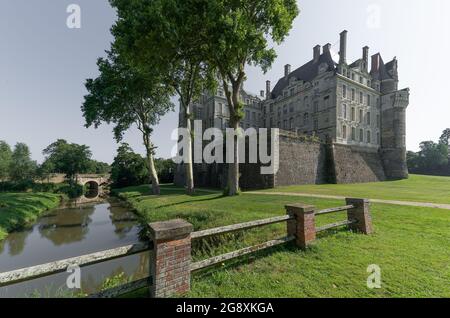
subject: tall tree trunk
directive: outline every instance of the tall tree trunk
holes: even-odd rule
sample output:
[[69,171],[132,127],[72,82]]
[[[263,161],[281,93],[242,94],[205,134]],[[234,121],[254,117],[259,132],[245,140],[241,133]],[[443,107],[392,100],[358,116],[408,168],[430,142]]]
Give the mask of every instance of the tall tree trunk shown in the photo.
[[160,195],[160,186],[158,177],[154,162],[153,148],[151,143],[149,134],[144,133],[143,137],[144,139],[144,143],[146,150],[146,154],[148,167],[150,176],[150,180],[152,185],[152,190],[154,195]]
[[184,151],[187,151],[187,158],[189,158],[189,162],[185,163],[184,162],[185,167],[186,185],[186,190],[187,194],[193,194],[195,191],[194,184],[193,167],[193,163],[192,140],[192,131],[189,107],[185,107],[185,126],[188,132],[187,149],[184,149]]
[[[236,137],[233,143],[234,153],[234,158],[233,163],[229,164],[228,175],[228,196],[234,196],[239,193],[239,152],[238,141]],[[230,125],[236,133],[240,125],[240,119],[239,115],[240,111],[240,91],[241,83],[237,82],[233,84],[232,95],[232,102],[233,112],[231,112]]]
[[[233,163],[228,164],[228,195],[230,196],[234,196],[238,194],[239,190],[239,162],[238,145],[237,138],[235,138],[233,142],[234,154]],[[231,120],[230,123],[231,128],[233,128],[235,132],[239,127],[239,122],[235,120]]]

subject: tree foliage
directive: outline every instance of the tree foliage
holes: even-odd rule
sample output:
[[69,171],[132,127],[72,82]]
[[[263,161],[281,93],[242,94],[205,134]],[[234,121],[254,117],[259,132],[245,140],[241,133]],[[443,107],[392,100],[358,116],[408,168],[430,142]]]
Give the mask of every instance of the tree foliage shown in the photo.
[[65,140],[59,139],[43,150],[43,153],[46,157],[44,164],[49,165],[54,168],[54,172],[60,173],[64,173],[72,184],[76,175],[78,174],[87,172],[90,166],[92,154],[88,146],[73,143],[69,143]]
[[12,158],[12,151],[9,145],[4,141],[0,141],[0,181],[5,180],[9,177],[9,170]]
[[97,62],[100,74],[96,79],[87,79],[86,86],[89,94],[85,96],[85,100],[82,109],[86,122],[86,127],[94,126],[96,128],[103,122],[114,124],[114,131],[115,139],[120,142],[124,134],[132,125],[136,125],[138,129],[142,134],[143,141],[146,151],[148,168],[150,172],[152,186],[154,194],[159,194],[159,182],[154,165],[155,146],[151,140],[151,135],[155,125],[159,123],[161,117],[174,108],[170,100],[170,90],[163,84],[159,75],[153,70],[139,70],[129,65],[115,53],[109,51],[107,59],[101,58]]
[[[191,103],[199,98],[203,89],[214,89],[216,83],[215,74],[206,62],[205,52],[206,52],[205,38],[201,36],[204,32],[204,22],[207,11],[207,1],[200,0],[156,0],[152,1],[138,0],[112,0],[111,4],[117,9],[119,19],[112,29],[115,40],[112,47],[133,65],[142,70],[157,70],[164,80],[179,97],[180,103],[180,111],[184,120],[179,124],[190,132],[192,115],[190,107]],[[186,173],[186,188],[188,193],[194,192],[193,168],[192,160],[185,163]],[[188,158],[192,158],[191,147],[192,140],[189,133],[186,148]]]
[[111,166],[111,179],[113,182],[113,186],[118,188],[138,185],[145,184],[148,179],[148,170],[146,165],[145,160],[142,156],[134,152],[128,144],[122,143],[117,150],[117,154]]
[[11,156],[11,159],[9,171],[9,178],[11,182],[18,183],[32,183],[36,172],[37,167],[37,163],[31,159],[31,153],[27,145],[23,143],[17,143],[15,146]]

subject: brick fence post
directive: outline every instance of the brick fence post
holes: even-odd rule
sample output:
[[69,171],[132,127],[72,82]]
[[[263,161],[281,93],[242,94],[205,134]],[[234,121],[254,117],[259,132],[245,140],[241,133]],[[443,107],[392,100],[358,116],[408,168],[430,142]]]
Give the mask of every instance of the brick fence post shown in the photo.
[[180,219],[176,219],[171,221],[150,223],[150,236],[153,242],[154,246],[151,252],[150,265],[150,273],[153,282],[150,291],[150,296],[154,298],[162,298],[169,297],[190,291],[190,274],[191,252],[191,232],[194,230],[192,224]]
[[346,204],[355,206],[353,209],[348,209],[347,214],[348,220],[350,221],[354,220],[357,223],[350,224],[349,227],[352,231],[360,232],[366,234],[371,234],[373,231],[372,225],[372,221],[369,208],[370,203],[369,199],[364,199],[346,198]]
[[310,205],[296,204],[292,205],[286,205],[287,214],[294,217],[294,221],[288,221],[287,229],[289,237],[293,235],[296,237],[296,243],[299,248],[305,249],[311,243],[316,240],[315,215],[315,207]]

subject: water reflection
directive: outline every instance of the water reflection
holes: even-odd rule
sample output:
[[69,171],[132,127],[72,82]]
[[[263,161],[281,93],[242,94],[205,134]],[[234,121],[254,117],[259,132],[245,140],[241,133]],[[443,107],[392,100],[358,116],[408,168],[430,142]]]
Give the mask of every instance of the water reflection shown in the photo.
[[[98,196],[94,198],[86,198],[82,200],[98,200],[90,204],[81,204],[81,199],[73,201],[64,208],[51,211],[39,219],[30,229],[10,234],[6,240],[0,242],[0,272],[42,264],[63,259],[87,254],[139,242],[145,230],[139,223],[135,215],[115,200],[103,201]],[[123,272],[138,279],[148,275],[148,252],[82,268],[82,292],[89,293],[97,291],[107,277]],[[68,273],[63,273],[7,287],[0,288],[0,297],[13,297],[30,295],[37,290],[42,295],[54,296],[57,289],[64,288]]]

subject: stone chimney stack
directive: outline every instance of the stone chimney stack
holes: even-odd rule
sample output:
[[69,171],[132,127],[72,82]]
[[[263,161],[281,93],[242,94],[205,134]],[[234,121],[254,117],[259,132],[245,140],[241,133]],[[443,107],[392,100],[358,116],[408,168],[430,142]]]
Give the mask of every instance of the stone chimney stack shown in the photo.
[[286,64],[284,68],[284,71],[285,79],[288,80],[288,77],[291,72],[291,66],[290,64]]
[[266,91],[262,90],[260,92],[260,97],[263,98],[265,97],[265,92]]
[[270,99],[271,95],[271,83],[268,79],[266,82],[266,99]]
[[347,43],[347,37],[348,31],[344,30],[344,31],[340,33],[340,53],[339,51],[340,57],[339,64],[346,64],[347,60],[346,61]]
[[322,49],[323,49],[323,53],[328,53],[330,51],[331,45],[332,44],[328,43],[324,45]]
[[371,72],[372,73],[377,73],[379,71],[380,67],[381,57],[379,53],[372,55]]
[[367,46],[366,45],[363,49],[363,62],[364,66],[363,64],[364,71],[368,72],[368,66],[369,60],[368,62],[369,54],[369,47]]
[[320,55],[320,49],[321,49],[320,45],[316,45],[313,49],[313,59],[315,63],[319,61]]

